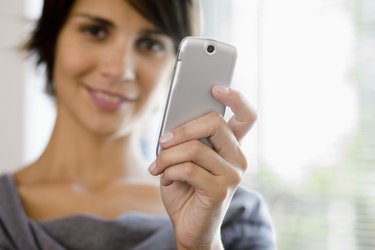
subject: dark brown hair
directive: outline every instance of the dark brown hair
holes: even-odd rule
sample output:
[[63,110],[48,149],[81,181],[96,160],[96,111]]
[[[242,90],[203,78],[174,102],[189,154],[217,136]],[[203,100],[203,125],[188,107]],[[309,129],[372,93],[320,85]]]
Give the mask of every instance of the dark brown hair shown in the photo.
[[[69,15],[75,0],[44,0],[43,10],[41,16],[36,25],[29,39],[26,43],[25,48],[29,53],[36,55],[37,65],[45,64],[46,68],[46,75],[47,79],[46,86],[46,92],[50,95],[54,95],[53,80],[53,72],[55,57],[55,49],[58,36]],[[128,2],[133,8],[162,31],[174,40],[176,51],[180,41],[186,36],[197,34],[196,28],[198,25],[199,13],[194,13],[199,11],[196,1],[192,0],[164,0],[160,1],[150,0],[123,0]]]

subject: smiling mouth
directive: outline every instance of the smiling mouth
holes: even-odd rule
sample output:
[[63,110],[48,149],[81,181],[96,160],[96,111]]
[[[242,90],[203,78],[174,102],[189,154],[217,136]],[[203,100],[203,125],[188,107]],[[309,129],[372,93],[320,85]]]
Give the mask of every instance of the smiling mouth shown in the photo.
[[92,91],[92,94],[96,96],[98,98],[104,101],[110,102],[115,104],[118,103],[122,102],[123,100],[124,99],[118,96],[111,95],[98,91]]
[[100,108],[105,110],[114,111],[121,108],[121,106],[127,103],[131,103],[136,101],[136,98],[129,98],[115,94],[109,93],[105,91],[97,90],[86,86],[91,98],[96,105]]

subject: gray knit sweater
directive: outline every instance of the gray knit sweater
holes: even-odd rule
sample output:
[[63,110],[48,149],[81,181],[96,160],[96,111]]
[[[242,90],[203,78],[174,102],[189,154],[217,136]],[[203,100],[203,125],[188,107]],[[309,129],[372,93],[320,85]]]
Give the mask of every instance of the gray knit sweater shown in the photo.
[[[167,216],[154,216],[135,212],[127,213],[112,220],[108,220],[93,216],[85,215],[79,215],[43,221],[36,221],[28,218],[24,210],[12,175],[7,174],[0,176],[0,250],[57,250],[70,249],[81,250],[85,249],[92,250],[102,249],[109,250],[131,249],[138,250],[161,249],[159,250],[176,249],[172,226]],[[268,250],[275,249],[273,232],[269,217],[260,197],[255,193],[239,188],[234,196],[222,226],[222,239],[225,249],[235,249]]]

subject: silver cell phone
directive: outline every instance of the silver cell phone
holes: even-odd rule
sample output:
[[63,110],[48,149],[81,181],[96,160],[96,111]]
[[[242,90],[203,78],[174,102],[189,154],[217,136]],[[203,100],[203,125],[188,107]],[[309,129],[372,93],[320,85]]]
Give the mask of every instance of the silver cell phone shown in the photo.
[[[224,116],[225,106],[216,100],[212,95],[211,89],[215,85],[220,85],[229,86],[231,81],[237,57],[237,53],[234,46],[218,41],[212,39],[197,37],[186,37],[180,43],[175,64],[173,77],[170,86],[161,126],[159,138],[166,133],[177,127],[211,112],[218,112]],[[200,140],[211,148],[212,146],[206,137]],[[160,153],[162,149],[158,142],[156,152],[156,156]]]

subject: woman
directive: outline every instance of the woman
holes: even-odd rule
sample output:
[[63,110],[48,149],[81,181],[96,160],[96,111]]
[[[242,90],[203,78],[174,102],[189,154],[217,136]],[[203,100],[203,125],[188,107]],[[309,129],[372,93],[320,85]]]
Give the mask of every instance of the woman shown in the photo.
[[[184,36],[193,34],[197,1],[83,0],[45,0],[42,16],[27,46],[47,68],[47,90],[55,99],[57,114],[55,126],[48,145],[38,160],[15,173],[3,175],[0,182],[0,249],[224,249],[273,249],[272,228],[259,197],[238,187],[247,164],[238,142],[248,131],[255,120],[255,114],[236,90],[214,87],[212,93],[217,100],[230,107],[235,114],[228,124],[217,114],[209,114],[179,127],[159,140],[164,149],[151,166],[147,168],[139,146],[139,127],[152,111],[156,104],[156,96],[165,86],[172,68],[178,43]],[[198,139],[209,137],[216,151],[204,146]]]

